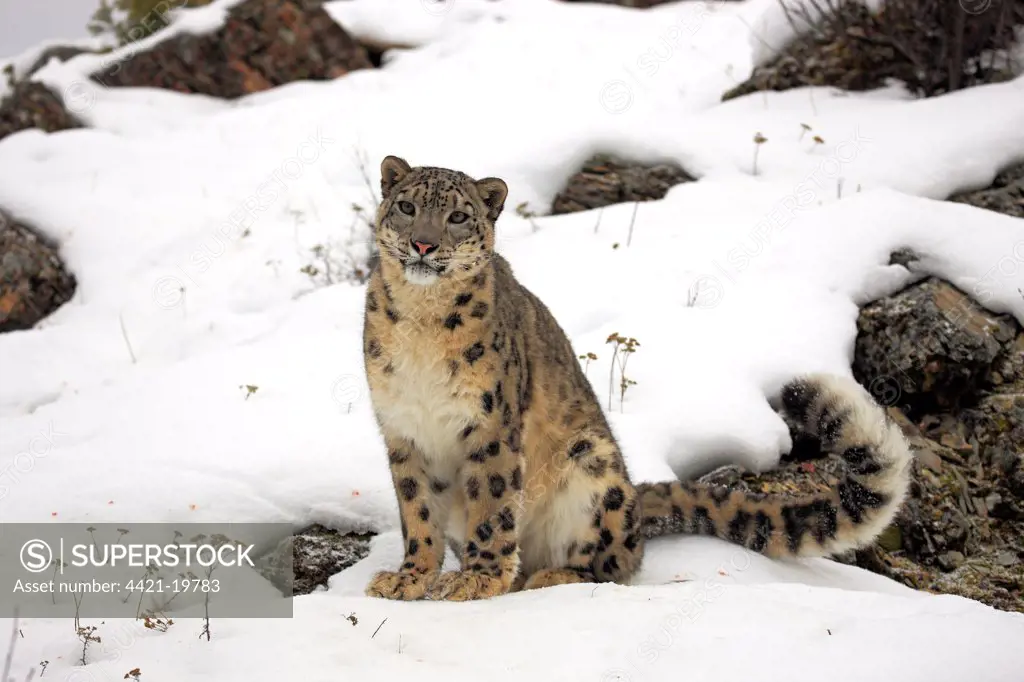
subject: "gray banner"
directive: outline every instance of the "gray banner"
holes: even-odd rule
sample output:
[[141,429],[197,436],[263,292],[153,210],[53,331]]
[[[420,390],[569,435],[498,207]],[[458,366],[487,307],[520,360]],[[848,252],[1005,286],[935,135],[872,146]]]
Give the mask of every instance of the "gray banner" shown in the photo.
[[293,531],[290,524],[171,523],[165,524],[4,524],[0,524],[0,617],[13,617],[16,608],[20,617],[157,618],[175,617],[290,618],[293,612],[291,585],[294,578],[290,545],[279,542]]

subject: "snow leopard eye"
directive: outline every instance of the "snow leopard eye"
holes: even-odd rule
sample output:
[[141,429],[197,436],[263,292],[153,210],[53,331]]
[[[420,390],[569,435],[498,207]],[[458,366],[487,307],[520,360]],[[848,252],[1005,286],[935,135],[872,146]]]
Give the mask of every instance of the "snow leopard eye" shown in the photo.
[[415,206],[411,202],[405,201],[399,201],[398,206],[399,210],[403,213],[410,216],[415,213]]
[[461,211],[454,211],[449,217],[449,222],[456,224],[460,224],[465,222],[468,218],[467,214]]

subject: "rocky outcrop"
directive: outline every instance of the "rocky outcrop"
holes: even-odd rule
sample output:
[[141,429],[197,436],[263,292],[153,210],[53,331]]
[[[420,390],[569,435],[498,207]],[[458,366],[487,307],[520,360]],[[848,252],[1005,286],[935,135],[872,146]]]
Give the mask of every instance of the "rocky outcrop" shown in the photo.
[[135,54],[92,76],[95,81],[108,86],[139,86],[165,88],[185,93],[197,93],[230,99],[300,80],[324,80],[336,78],[355,70],[373,67],[367,51],[332,20],[317,0],[250,0],[231,9],[224,25],[217,32],[201,35],[183,33],[162,41],[149,50]]
[[72,297],[76,288],[76,279],[65,268],[55,247],[28,227],[0,211],[0,332],[29,329],[62,305]]
[[315,524],[281,541],[275,550],[260,559],[258,566],[260,573],[285,594],[297,596],[311,593],[321,586],[326,587],[329,578],[361,560],[369,553],[370,535],[346,534]]
[[891,297],[865,306],[859,317],[854,373],[881,400],[890,405],[901,404],[915,417],[938,410],[956,410],[977,401],[980,392],[992,384],[995,364],[1008,356],[1008,345],[1016,335],[1016,322],[1009,317],[992,315],[951,285],[933,278],[911,287]]
[[0,140],[22,130],[36,128],[49,132],[82,127],[82,123],[68,112],[59,96],[40,83],[24,81],[15,84],[12,89],[0,104]]
[[854,370],[860,381],[879,396],[887,397],[890,410],[916,450],[914,481],[908,501],[880,543],[853,558],[856,563],[921,589],[962,595],[1008,610],[1024,611],[1024,334],[1014,318],[992,314],[948,283],[930,277],[897,294],[864,307],[859,317]]
[[1013,217],[1024,218],[1024,163],[1020,163],[1007,169],[998,174],[991,185],[987,188],[970,192],[961,193],[951,196],[950,200],[1005,214]]
[[555,198],[552,205],[551,214],[560,214],[582,211],[623,202],[646,201],[663,198],[670,188],[678,184],[696,180],[680,167],[670,164],[647,165],[621,160],[605,155],[598,155],[586,162],[581,170],[572,176],[565,187]]
[[[814,23],[814,28],[796,38],[769,62],[755,68],[749,79],[726,92],[723,101],[764,90],[779,91],[808,86],[829,86],[851,91],[860,91],[884,87],[891,78],[902,82],[912,91],[927,97],[973,85],[1010,80],[1014,75],[1004,60],[991,59],[991,52],[1010,48],[1015,42],[1015,25],[1024,24],[1024,6],[1014,0],[986,0],[984,11],[967,12],[957,3],[892,0],[876,13],[857,0],[841,0],[819,6],[831,8],[823,20],[814,21],[797,9],[791,16],[792,24],[802,28]],[[949,55],[959,55],[958,69]]]
[[[770,62],[757,67],[746,81],[727,91],[722,97],[722,101],[765,90],[779,91],[808,86],[833,86],[845,90],[858,91],[882,87],[888,77],[900,77],[893,50],[868,51],[856,68],[850,68],[851,51],[857,39],[826,24],[819,29],[797,38]],[[868,10],[859,4],[847,2],[841,6],[844,19],[855,25],[872,23],[874,19]]]

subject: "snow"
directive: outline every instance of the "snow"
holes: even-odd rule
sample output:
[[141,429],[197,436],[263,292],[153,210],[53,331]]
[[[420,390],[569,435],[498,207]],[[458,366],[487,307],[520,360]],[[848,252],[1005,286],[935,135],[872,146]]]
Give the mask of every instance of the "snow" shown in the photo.
[[[362,288],[349,276],[367,254],[366,212],[372,210],[383,155],[504,178],[511,188],[497,243],[521,280],[548,304],[580,352],[600,356],[587,369],[600,399],[607,401],[612,331],[640,340],[628,373],[638,383],[608,410],[635,481],[695,475],[725,462],[769,470],[790,446],[789,434],[764,399],[797,373],[820,370],[849,374],[858,306],[930,273],[945,277],[993,310],[1024,319],[1024,227],[1022,221],[939,199],[989,182],[999,169],[1024,158],[1024,78],[920,102],[897,86],[858,95],[817,88],[718,101],[786,30],[775,3],[673,4],[642,12],[601,5],[460,0],[443,13],[429,1],[353,0],[329,4],[331,14],[358,37],[403,46],[387,54],[385,68],[355,72],[333,82],[296,84],[231,102],[155,90],[104,89],[86,79],[99,58],[86,56],[44,68],[36,77],[64,95],[91,129],[48,134],[28,130],[0,142],[0,204],[54,238],[79,282],[75,298],[34,330],[0,335],[0,514],[4,521],[273,521],[382,532],[366,560],[332,579],[330,590],[296,599],[293,620],[215,621],[213,642],[200,642],[187,612],[167,634],[108,619],[86,667],[75,667],[80,648],[66,620],[23,621],[14,671],[44,659],[67,680],[119,679],[137,665],[152,679],[281,680],[387,679],[413,670],[425,679],[461,677],[484,670],[500,679],[619,679],[734,678],[859,680],[879,672],[905,681],[971,677],[999,682],[1021,668],[1024,619],[959,598],[924,595],[863,571],[828,561],[772,562],[713,539],[668,537],[652,543],[638,586],[567,586],[475,604],[395,604],[360,597],[368,575],[400,560],[394,495],[369,403],[361,358]],[[596,150],[680,163],[701,180],[676,187],[661,201],[555,217],[520,218],[519,203],[541,214],[571,173]],[[227,5],[223,0],[183,27],[212,31]],[[889,263],[890,252],[905,246],[922,255],[912,271]],[[299,270],[325,266],[317,245],[327,252],[335,285]]]
[[[1004,628],[994,627],[991,610],[953,597],[915,598],[786,584],[745,585],[717,582],[663,586],[574,585],[551,588],[540,598],[522,593],[487,602],[424,604],[402,604],[326,593],[298,599],[293,620],[213,621],[214,642],[196,641],[190,621],[177,622],[166,635],[150,632],[131,622],[106,623],[107,641],[94,649],[97,662],[76,670],[68,680],[84,682],[118,679],[134,666],[155,679],[306,680],[322,682],[344,679],[389,680],[410,674],[426,680],[467,679],[484,674],[495,680],[672,680],[685,673],[689,679],[784,679],[801,682],[821,679],[824,670],[832,679],[867,680],[882,671],[898,679],[952,679],[968,670],[991,682],[1013,682],[1018,674],[1020,620],[1005,616]],[[75,657],[77,652],[55,646],[39,652],[56,669],[59,656]],[[22,644],[38,635],[29,623]]]
[[24,50],[19,54],[5,59],[0,59],[0,73],[5,74],[0,82],[0,97],[5,96],[9,89],[9,79],[22,80],[48,49],[61,46],[76,47],[89,50],[103,48],[103,41],[95,38],[80,38],[75,40],[47,40]]

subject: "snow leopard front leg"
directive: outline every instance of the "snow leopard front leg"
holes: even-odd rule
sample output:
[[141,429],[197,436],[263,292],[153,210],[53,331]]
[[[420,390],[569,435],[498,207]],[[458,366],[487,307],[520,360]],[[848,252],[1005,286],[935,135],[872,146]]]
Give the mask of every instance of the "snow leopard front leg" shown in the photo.
[[427,477],[424,455],[412,441],[392,436],[385,436],[391,473],[398,500],[404,546],[404,560],[398,571],[384,571],[375,575],[366,590],[367,596],[399,600],[416,600],[422,598],[439,573],[443,562],[444,544],[443,526],[448,500],[441,485]]
[[461,570],[442,574],[426,593],[428,599],[459,601],[487,598],[511,592],[519,571],[519,527],[524,508],[523,477],[525,461],[522,451],[519,420],[513,417],[515,410],[504,401],[499,380],[496,391],[481,391],[481,420],[466,437],[467,455],[460,469],[460,481],[465,502],[465,537],[462,543]]

